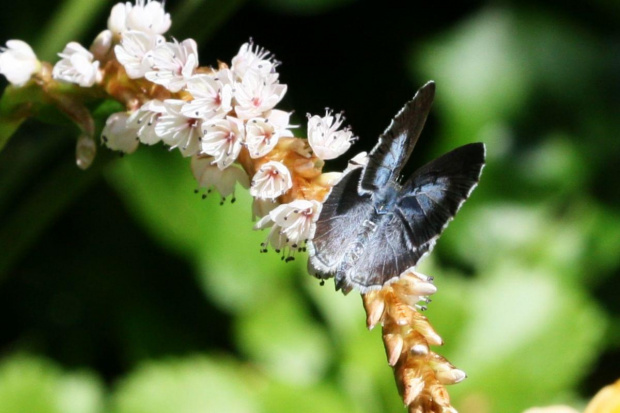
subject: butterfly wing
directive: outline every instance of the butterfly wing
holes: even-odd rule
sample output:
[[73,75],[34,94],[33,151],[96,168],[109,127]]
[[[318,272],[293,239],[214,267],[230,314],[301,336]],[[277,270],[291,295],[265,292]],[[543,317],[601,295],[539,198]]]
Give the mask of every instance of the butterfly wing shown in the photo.
[[324,203],[319,217],[316,223],[315,235],[309,244],[309,255],[308,268],[310,273],[320,278],[329,278],[335,273],[349,245],[356,238],[360,224],[372,209],[370,195],[358,195],[358,186],[362,167],[349,171],[332,189]]
[[481,172],[484,165],[485,151],[484,144],[474,143],[456,149],[434,160],[416,171],[401,189],[394,209],[391,213],[369,217],[376,225],[372,231],[368,231],[356,240],[358,252],[353,248],[345,254],[336,276],[336,285],[346,293],[356,287],[363,293],[369,290],[380,288],[387,282],[399,276],[402,272],[418,263],[420,259],[434,247],[436,240],[478,183]]
[[416,171],[405,184],[401,190],[395,212],[400,217],[411,244],[424,254],[432,249],[436,240],[452,219],[478,183],[485,160],[485,148],[483,143],[473,143],[458,148],[432,161]]
[[387,282],[398,277],[404,270],[414,265],[420,257],[411,243],[401,218],[393,214],[372,214],[366,221],[362,222],[363,230],[359,231],[357,237],[353,242],[349,242],[349,247],[344,255],[335,277],[336,290],[341,289],[345,294],[355,287],[363,293],[373,289],[379,289]]
[[363,172],[359,188],[361,193],[370,194],[382,188],[391,181],[395,181],[410,156],[422,130],[433,102],[435,91],[435,84],[431,81],[420,88],[412,100],[406,104],[394,118],[384,133],[380,136],[379,141],[369,154],[369,161]]

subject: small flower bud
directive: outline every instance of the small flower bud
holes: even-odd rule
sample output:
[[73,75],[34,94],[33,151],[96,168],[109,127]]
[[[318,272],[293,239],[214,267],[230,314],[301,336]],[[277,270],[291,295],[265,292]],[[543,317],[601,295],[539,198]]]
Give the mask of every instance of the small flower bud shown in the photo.
[[139,142],[137,134],[137,130],[128,126],[127,123],[129,116],[126,112],[119,112],[110,115],[106,121],[106,124],[102,131],[101,138],[103,142],[108,148],[126,153],[132,153],[137,149]]
[[90,47],[90,52],[92,53],[95,60],[103,60],[111,49],[113,41],[113,33],[109,30],[105,30],[99,33],[93,42]]

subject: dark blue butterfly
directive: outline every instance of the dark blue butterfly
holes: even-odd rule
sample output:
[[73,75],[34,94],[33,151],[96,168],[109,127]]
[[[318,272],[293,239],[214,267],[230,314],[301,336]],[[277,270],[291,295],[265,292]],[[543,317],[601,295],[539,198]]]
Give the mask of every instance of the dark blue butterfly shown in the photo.
[[321,279],[335,277],[336,289],[348,293],[353,287],[363,293],[380,288],[387,282],[397,279],[402,272],[413,266],[434,247],[437,239],[477,184],[485,161],[485,148],[483,143],[469,144],[458,148],[432,161],[419,169],[402,185],[399,181],[400,173],[411,154],[426,121],[435,93],[435,82],[427,82],[395,117],[369,155],[368,164],[351,169],[333,188],[325,201],[317,223],[315,235],[309,245],[309,272]]

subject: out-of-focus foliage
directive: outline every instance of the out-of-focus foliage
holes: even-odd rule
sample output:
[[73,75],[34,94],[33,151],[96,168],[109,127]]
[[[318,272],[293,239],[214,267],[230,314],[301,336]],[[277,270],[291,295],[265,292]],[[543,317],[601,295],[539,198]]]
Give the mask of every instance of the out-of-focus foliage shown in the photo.
[[[455,405],[462,412],[519,412],[530,406],[560,403],[581,407],[599,388],[618,379],[620,362],[620,262],[619,119],[620,55],[618,24],[620,7],[604,3],[568,5],[556,2],[495,6],[490,2],[447,7],[364,0],[284,2],[276,0],[249,1],[168,1],[173,23],[171,34],[198,40],[201,65],[229,60],[248,37],[277,54],[281,81],[289,86],[282,108],[296,111],[296,123],[303,124],[305,112],[322,113],[325,106],[344,111],[360,142],[345,157],[370,149],[389,120],[426,79],[437,81],[437,101],[413,157],[417,165],[458,145],[483,140],[489,157],[480,184],[420,270],[434,277],[439,290],[426,313],[446,344],[437,351],[468,374],[468,380],[449,388]],[[135,154],[117,159],[102,147],[91,171],[83,172],[73,165],[75,128],[26,121],[0,154],[0,312],[4,324],[0,336],[0,412],[127,413],[150,412],[403,412],[378,331],[367,332],[360,296],[334,294],[331,282],[322,288],[306,273],[304,255],[285,265],[275,253],[258,253],[266,234],[252,231],[250,196],[238,187],[236,203],[221,205],[215,192],[202,201],[185,160],[160,146],[140,148]],[[25,0],[0,9],[0,40],[19,38],[30,41],[45,59],[69,40],[89,41],[104,27],[111,2],[98,2],[84,15],[78,0],[54,9],[41,0]],[[327,170],[342,170],[346,161],[328,163]]]

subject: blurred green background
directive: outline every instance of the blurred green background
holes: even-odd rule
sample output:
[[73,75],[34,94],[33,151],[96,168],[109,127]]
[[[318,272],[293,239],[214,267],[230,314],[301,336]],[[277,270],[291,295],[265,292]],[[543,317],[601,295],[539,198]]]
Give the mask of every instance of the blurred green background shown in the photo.
[[[172,15],[171,35],[180,40],[191,37],[198,41],[201,65],[229,62],[248,37],[277,55],[281,81],[290,87],[279,109],[294,110],[296,123],[304,125],[306,112],[322,114],[324,106],[343,111],[360,141],[339,161],[330,162],[325,170],[341,170],[352,155],[371,148],[395,112],[430,78],[437,82],[437,101],[411,163],[417,166],[456,146],[478,140],[487,143],[488,161],[481,183],[420,270],[435,277],[439,289],[426,314],[447,344],[435,350],[467,373],[469,379],[448,389],[460,412],[518,412],[530,406],[566,403],[580,408],[601,387],[620,378],[620,143],[620,58],[620,2],[509,2],[483,1],[458,3],[349,0],[171,0],[165,5]],[[305,256],[285,265],[275,253],[259,254],[259,244],[267,235],[252,231],[250,196],[240,189],[237,203],[220,206],[218,195],[199,199],[187,160],[156,145],[122,158],[101,148],[93,168],[83,173],[74,164],[76,129],[27,120],[0,155],[0,411],[53,413],[338,412],[404,412],[385,358],[379,329],[368,333],[359,295],[334,294],[331,281],[323,288],[305,272]],[[22,0],[0,5],[0,41],[17,38],[30,42],[41,59],[52,60],[70,39],[88,45],[105,24],[113,2]]]

